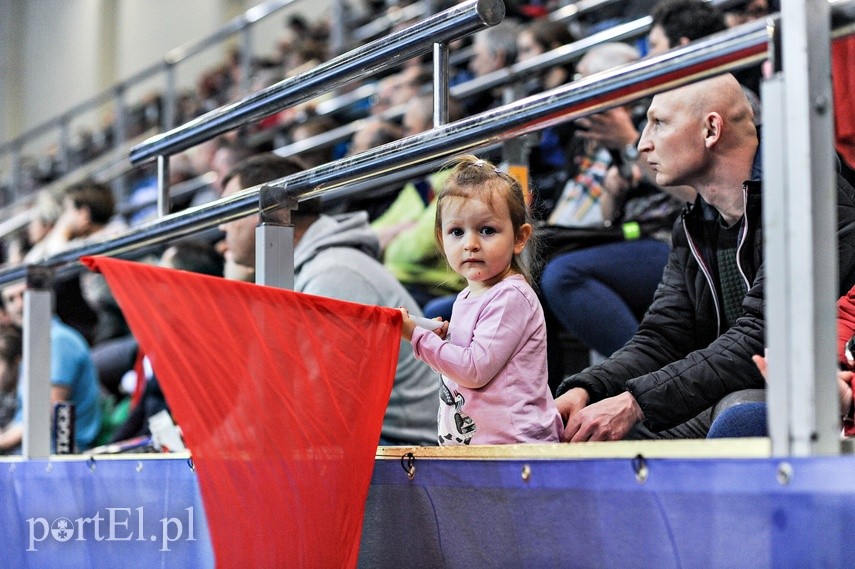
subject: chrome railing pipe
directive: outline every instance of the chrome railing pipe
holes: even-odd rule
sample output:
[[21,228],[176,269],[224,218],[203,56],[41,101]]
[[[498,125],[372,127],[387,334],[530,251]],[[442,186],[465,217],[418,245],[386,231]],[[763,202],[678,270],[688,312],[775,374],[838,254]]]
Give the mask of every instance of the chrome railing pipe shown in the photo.
[[334,89],[353,79],[370,74],[380,69],[397,65],[411,58],[430,51],[433,43],[448,41],[500,22],[504,15],[504,5],[501,0],[468,0],[413,26],[339,56],[307,72],[284,80],[234,103],[212,111],[180,127],[159,135],[132,149],[129,160],[135,164],[153,160],[156,156],[175,154],[221,134],[290,106],[312,99],[320,94]]

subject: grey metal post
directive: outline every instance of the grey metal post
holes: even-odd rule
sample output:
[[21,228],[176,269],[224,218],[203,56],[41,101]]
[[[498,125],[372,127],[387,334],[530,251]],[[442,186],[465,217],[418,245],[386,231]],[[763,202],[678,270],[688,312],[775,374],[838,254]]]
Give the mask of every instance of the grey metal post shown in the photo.
[[10,203],[16,201],[20,196],[24,195],[23,186],[24,182],[23,177],[23,161],[22,157],[23,149],[21,145],[17,145],[13,151],[12,156],[12,163],[11,167],[12,177],[12,183],[11,194],[9,198]]
[[126,137],[126,120],[127,116],[124,98],[124,85],[118,85],[115,90],[114,97],[115,112],[113,130],[114,135],[113,148],[119,148],[124,144]]
[[240,65],[241,69],[241,91],[243,95],[248,95],[251,91],[251,72],[252,50],[252,33],[251,24],[248,24],[242,28],[240,33],[241,39]]
[[65,116],[60,123],[60,133],[58,155],[59,168],[62,175],[63,174],[68,173],[70,165],[70,158],[69,154],[70,146],[70,130],[69,117]]
[[24,293],[23,352],[23,387],[22,391],[23,417],[23,430],[22,453],[25,458],[47,458],[50,454],[51,380],[51,338],[50,333],[52,309],[52,274],[50,270],[38,267],[29,267],[27,274],[27,287]]
[[792,376],[791,362],[792,322],[789,309],[792,293],[787,276],[789,267],[781,261],[790,258],[790,244],[787,238],[789,227],[789,199],[786,195],[785,148],[781,141],[785,141],[784,80],[782,74],[778,73],[772,78],[763,82],[761,87],[764,121],[762,155],[763,163],[768,165],[764,172],[764,188],[763,221],[765,238],[764,243],[764,258],[777,261],[766,263],[765,312],[767,349],[769,360],[769,375],[772,381],[767,384],[768,427],[774,456],[786,456],[790,454],[791,392],[789,381],[782,380]]
[[[781,47],[783,72],[764,92],[764,113],[769,104],[778,114],[770,123],[778,123],[771,134],[764,134],[765,193],[764,208],[772,204],[774,216],[765,230],[767,281],[767,326],[770,357],[769,366],[769,426],[775,455],[805,456],[815,454],[835,454],[840,452],[840,423],[835,361],[837,276],[836,197],[833,175],[833,139],[830,73],[829,4],[823,0],[784,0],[782,7]],[[786,420],[776,417],[784,405]],[[767,104],[766,95],[778,98]]]
[[263,186],[259,193],[260,222],[256,229],[256,284],[293,290],[295,281],[294,268],[294,228],[291,222],[291,210],[297,206],[296,201],[284,187]]
[[157,213],[158,217],[162,217],[167,216],[170,212],[169,179],[169,155],[161,155],[157,157],[157,183],[158,187],[157,204]]
[[162,127],[164,131],[172,130],[176,125],[176,120],[178,101],[176,82],[176,73],[175,64],[171,62],[167,62],[165,66],[165,78],[166,82],[162,122]]
[[347,20],[347,9],[345,5],[345,0],[332,0],[330,7],[331,13],[330,47],[332,55],[336,56],[345,52],[348,43]]
[[449,85],[449,54],[448,45],[444,43],[435,43],[433,47],[433,63],[434,67],[433,88],[433,122],[434,128],[448,123],[449,118],[448,109]]

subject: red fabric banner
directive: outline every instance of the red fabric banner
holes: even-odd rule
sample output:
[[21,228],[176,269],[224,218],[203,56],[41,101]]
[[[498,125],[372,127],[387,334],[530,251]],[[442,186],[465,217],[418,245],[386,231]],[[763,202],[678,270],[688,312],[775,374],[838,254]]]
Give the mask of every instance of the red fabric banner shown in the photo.
[[832,52],[831,57],[833,88],[836,143],[836,148],[851,168],[855,168],[855,96],[855,76],[852,72],[855,67],[855,34],[836,39],[832,43]]
[[384,413],[390,395],[400,343],[400,314],[397,310],[357,304],[104,257],[81,259],[89,268],[102,271],[143,351],[150,357],[152,366],[192,455],[199,480],[217,567],[356,567],[364,509]]

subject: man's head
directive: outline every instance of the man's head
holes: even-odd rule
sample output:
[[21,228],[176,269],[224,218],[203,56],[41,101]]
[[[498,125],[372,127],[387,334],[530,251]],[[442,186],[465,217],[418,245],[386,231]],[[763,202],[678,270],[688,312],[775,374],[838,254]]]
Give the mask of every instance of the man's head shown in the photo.
[[27,227],[27,234],[30,244],[38,243],[50,230],[55,224],[62,212],[61,205],[49,190],[42,190],[37,196],[36,200],[32,207],[34,215]]
[[92,181],[85,181],[68,187],[63,196],[63,204],[64,214],[72,218],[72,232],[71,237],[75,238],[87,236],[100,229],[109,222],[115,211],[115,200],[111,189],[105,185]]
[[[293,142],[299,142],[333,130],[341,126],[336,120],[326,115],[313,115],[292,129],[292,136]],[[332,146],[323,146],[308,150],[299,153],[299,157],[304,164],[309,168],[315,167],[330,162],[334,159],[333,153],[334,149]]]
[[[305,169],[302,163],[292,157],[281,157],[271,153],[264,153],[245,160],[234,167],[224,178],[225,182],[223,196],[229,196],[246,189],[301,172]],[[248,267],[255,267],[255,231],[259,218],[257,213],[219,225],[221,230],[226,234],[226,248],[235,263]],[[291,214],[296,227],[299,217],[316,216],[316,214],[304,211],[318,206],[316,203],[301,204],[303,212],[296,210]]]
[[672,48],[687,44],[699,38],[725,30],[726,25],[723,13],[709,2],[702,0],[664,0],[656,6],[651,14],[653,21],[648,37],[649,47],[649,54],[654,55],[665,52]]
[[253,152],[242,146],[227,141],[223,139],[215,151],[213,152],[209,166],[210,170],[217,174],[217,178],[213,184],[216,190],[222,194],[225,185],[224,180],[225,176],[233,169],[235,165],[251,156]]
[[741,200],[741,182],[750,176],[753,159],[758,144],[756,130],[753,123],[753,112],[741,87],[732,75],[726,74],[656,95],[653,99],[647,114],[648,121],[637,147],[646,157],[656,175],[655,181],[662,186],[688,185],[697,190],[705,200],[715,206],[732,199],[733,195],[721,196],[722,187],[737,192]]
[[383,78],[378,84],[377,92],[372,100],[371,115],[378,115],[392,108],[405,103],[410,100],[420,92],[423,85],[431,81],[431,76],[423,71],[418,67],[409,67],[398,73]]
[[402,131],[396,124],[386,121],[378,119],[371,119],[358,131],[353,136],[348,151],[348,155],[353,155],[361,153],[378,146],[400,139],[403,135]]
[[523,61],[570,43],[575,40],[566,23],[544,19],[539,19],[531,22],[519,33],[517,38],[518,60]]
[[614,67],[635,61],[639,59],[639,55],[638,50],[627,44],[614,42],[601,44],[591,48],[579,61],[577,65],[577,72],[584,77],[613,68]]
[[495,26],[474,34],[473,55],[469,63],[470,70],[477,76],[482,76],[510,65],[516,61],[517,53],[517,37],[520,27],[512,20],[505,20]]
[[214,246],[204,242],[192,241],[182,241],[167,248],[162,254],[159,262],[159,266],[213,276],[222,277],[224,273],[224,259]]
[[[407,107],[402,121],[404,134],[406,136],[413,136],[429,130],[433,127],[433,94],[420,95],[410,101]],[[454,99],[449,99],[448,104],[448,119],[450,123],[459,120],[462,116],[462,111],[460,103]]]

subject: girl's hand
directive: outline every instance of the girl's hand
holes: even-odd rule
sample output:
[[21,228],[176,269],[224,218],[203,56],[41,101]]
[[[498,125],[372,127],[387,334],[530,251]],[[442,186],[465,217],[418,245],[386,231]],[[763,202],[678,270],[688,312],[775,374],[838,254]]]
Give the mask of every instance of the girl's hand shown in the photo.
[[[449,323],[448,321],[444,321],[441,327],[434,330],[434,334],[435,332],[442,340],[446,339]],[[441,317],[437,317],[436,320],[441,320]]]
[[407,341],[411,341],[413,332],[416,326],[415,322],[410,316],[407,310],[403,307],[399,307],[399,311],[401,312],[402,316],[402,322],[401,335],[402,339]]

